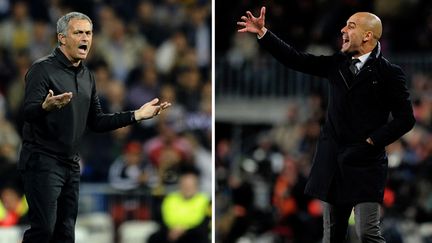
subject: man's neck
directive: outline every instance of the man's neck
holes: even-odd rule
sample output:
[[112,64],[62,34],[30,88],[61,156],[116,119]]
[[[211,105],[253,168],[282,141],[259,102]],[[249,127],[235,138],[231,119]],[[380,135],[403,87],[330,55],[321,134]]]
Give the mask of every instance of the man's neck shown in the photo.
[[68,53],[64,50],[64,46],[60,45],[59,49],[61,50],[61,51],[65,56],[71,63],[74,67],[78,67],[81,61],[82,60],[75,60],[67,54]]
[[376,47],[377,43],[373,44],[368,44],[366,43],[365,45],[361,47],[359,51],[352,55],[354,56],[351,57],[356,58],[357,58],[364,55],[372,52],[375,47]]

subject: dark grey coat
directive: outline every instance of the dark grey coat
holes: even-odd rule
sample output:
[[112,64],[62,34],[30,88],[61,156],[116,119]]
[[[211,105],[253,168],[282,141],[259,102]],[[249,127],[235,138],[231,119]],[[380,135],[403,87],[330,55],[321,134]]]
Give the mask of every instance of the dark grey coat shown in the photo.
[[[399,138],[413,127],[415,123],[410,99],[406,84],[406,76],[400,67],[391,63],[382,56],[379,43],[372,52],[365,64],[356,76],[352,75],[348,69],[350,57],[340,52],[330,56],[316,56],[298,51],[284,42],[269,30],[262,39],[258,40],[259,44],[283,64],[292,69],[309,74],[329,79],[329,94],[328,107],[325,124],[322,128],[305,193],[325,201],[335,203],[382,202],[387,173],[387,159],[385,147]],[[365,141],[369,136],[376,145],[370,145]]]

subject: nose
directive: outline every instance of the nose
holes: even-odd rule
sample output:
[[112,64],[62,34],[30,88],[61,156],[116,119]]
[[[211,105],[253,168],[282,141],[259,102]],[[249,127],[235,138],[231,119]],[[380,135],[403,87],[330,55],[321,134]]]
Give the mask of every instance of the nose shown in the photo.
[[344,26],[341,30],[342,35],[343,34],[346,33],[346,26]]

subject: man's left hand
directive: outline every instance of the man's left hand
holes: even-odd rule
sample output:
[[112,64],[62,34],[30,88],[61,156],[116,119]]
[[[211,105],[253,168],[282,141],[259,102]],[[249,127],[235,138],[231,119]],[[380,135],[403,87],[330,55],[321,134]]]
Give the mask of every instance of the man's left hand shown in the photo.
[[163,102],[159,104],[158,105],[159,100],[160,99],[156,98],[151,101],[146,103],[137,110],[134,113],[135,119],[138,121],[149,119],[157,115],[158,115],[164,110],[171,106],[171,103],[167,102]]

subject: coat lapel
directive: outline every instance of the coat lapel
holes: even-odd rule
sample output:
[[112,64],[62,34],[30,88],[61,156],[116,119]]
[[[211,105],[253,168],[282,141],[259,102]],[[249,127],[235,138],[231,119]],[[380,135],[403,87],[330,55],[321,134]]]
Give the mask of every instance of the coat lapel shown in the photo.
[[366,62],[361,69],[358,74],[353,77],[349,90],[353,89],[356,85],[365,80],[366,77],[372,73],[371,67],[372,67],[374,62],[381,56],[381,49],[379,41],[369,57],[366,61]]

